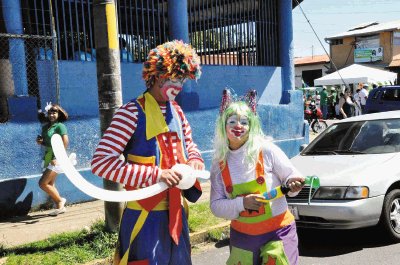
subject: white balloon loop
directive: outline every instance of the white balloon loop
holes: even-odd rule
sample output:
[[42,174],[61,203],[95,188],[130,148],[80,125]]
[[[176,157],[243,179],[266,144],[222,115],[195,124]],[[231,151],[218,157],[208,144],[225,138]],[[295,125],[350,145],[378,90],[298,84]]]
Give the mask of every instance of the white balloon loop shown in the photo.
[[[52,148],[58,162],[62,168],[65,174],[72,183],[79,189],[91,197],[106,201],[115,202],[120,202],[140,200],[148,198],[157,194],[167,189],[168,187],[164,182],[160,182],[148,187],[131,191],[112,191],[97,187],[89,182],[84,178],[81,175],[76,169],[67,155],[60,135],[54,134],[51,139]],[[182,174],[182,179],[177,187],[181,189],[187,189],[193,186],[197,178],[209,179],[210,175],[210,172],[205,170],[193,170],[190,166],[183,164],[177,164],[172,169]]]

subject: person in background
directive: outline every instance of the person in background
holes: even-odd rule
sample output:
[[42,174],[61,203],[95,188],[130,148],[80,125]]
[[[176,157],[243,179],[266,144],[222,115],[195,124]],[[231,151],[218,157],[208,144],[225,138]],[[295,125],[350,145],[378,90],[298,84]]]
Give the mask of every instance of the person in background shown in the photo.
[[[191,265],[191,248],[189,240],[189,230],[186,215],[181,204],[186,199],[194,203],[201,195],[201,188],[198,180],[189,190],[181,191],[176,187],[182,178],[181,174],[171,168],[176,164],[187,164],[194,169],[204,170],[204,162],[197,147],[192,138],[192,129],[181,108],[174,100],[182,89],[184,82],[188,79],[199,79],[201,74],[200,59],[191,46],[180,41],[175,40],[160,45],[150,51],[143,65],[142,76],[146,84],[147,89],[143,94],[124,105],[116,111],[109,128],[105,132],[92,158],[91,167],[94,174],[109,180],[123,184],[126,190],[133,190],[143,188],[163,181],[169,188],[163,192],[146,199],[128,202],[121,218],[117,250],[114,256],[114,264],[145,264],[150,265],[163,264],[176,265]],[[122,153],[124,160],[119,159]]]
[[66,127],[63,123],[68,119],[68,114],[62,107],[57,104],[50,104],[44,109],[48,112],[45,120],[47,120],[42,128],[41,136],[39,134],[36,140],[37,144],[45,146],[44,162],[43,166],[45,169],[39,181],[40,188],[48,194],[56,205],[56,209],[48,215],[56,216],[65,212],[66,210],[65,206],[66,200],[65,198],[61,197],[55,185],[57,175],[63,172],[54,155],[50,139],[55,134],[59,134],[62,138],[65,148],[67,148],[69,141]]
[[329,90],[328,101],[328,118],[336,118],[335,110],[336,96],[336,90],[335,92],[334,88],[331,88],[330,92]]
[[319,95],[318,92],[315,96],[315,101],[316,107],[320,109],[321,107],[320,103],[321,99],[320,93]]
[[340,103],[342,98],[344,98],[344,93],[337,93],[336,96],[335,106],[335,110],[336,118],[339,119],[340,119],[340,112],[339,103]]
[[312,99],[312,95],[308,95],[306,101],[304,103],[304,110],[309,110],[309,105],[310,107],[311,102],[315,102],[313,98]]
[[354,116],[354,111],[355,105],[351,99],[351,94],[350,90],[346,90],[342,97],[339,100],[339,109],[340,113],[339,114],[339,118],[342,119],[348,118]]
[[328,92],[327,92],[325,87],[324,86],[320,94],[320,100],[321,110],[323,115],[323,119],[327,119],[328,111]]
[[[274,189],[281,185],[290,187],[289,196],[295,196],[302,188],[304,179],[293,166],[288,158],[281,149],[264,136],[259,119],[255,112],[255,104],[249,102],[240,101],[227,104],[221,104],[221,113],[217,120],[214,144],[215,153],[211,169],[211,182],[210,205],[212,212],[215,216],[231,220],[230,239],[230,255],[226,265],[241,264],[251,264],[255,265],[270,264],[294,265],[298,264],[298,241],[295,220],[288,208],[285,196],[280,197],[269,203],[261,194]],[[223,100],[224,103],[230,100]]]
[[356,91],[356,93],[354,93],[353,98],[354,102],[355,110],[354,116],[358,116],[362,114],[360,98],[360,91],[359,87]]
[[369,85],[367,84],[363,84],[362,88],[359,93],[360,98],[360,102],[361,106],[362,114],[365,114],[365,108],[366,102],[368,98],[369,93],[368,92]]

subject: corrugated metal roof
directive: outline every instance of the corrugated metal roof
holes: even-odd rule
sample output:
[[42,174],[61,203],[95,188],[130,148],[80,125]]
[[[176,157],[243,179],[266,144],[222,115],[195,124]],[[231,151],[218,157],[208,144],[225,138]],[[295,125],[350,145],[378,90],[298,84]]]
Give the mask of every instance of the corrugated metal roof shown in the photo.
[[328,55],[313,55],[315,56],[311,56],[294,58],[294,62],[295,66],[306,65],[314,64],[327,63],[330,61]]
[[360,25],[353,27],[348,31],[331,36],[324,38],[327,40],[331,39],[335,39],[352,36],[364,35],[368,35],[373,33],[377,33],[387,31],[399,30],[400,28],[400,20],[395,20],[397,21],[393,21],[381,23],[376,24],[376,22],[364,23]]

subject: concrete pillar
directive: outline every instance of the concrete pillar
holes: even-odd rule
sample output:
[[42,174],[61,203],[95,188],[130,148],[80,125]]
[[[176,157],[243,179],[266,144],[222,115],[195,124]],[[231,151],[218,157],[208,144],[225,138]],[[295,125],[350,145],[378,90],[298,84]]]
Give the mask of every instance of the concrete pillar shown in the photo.
[[188,25],[187,0],[168,0],[168,14],[169,34],[170,38],[184,41],[185,43],[189,43],[189,32]]
[[[169,35],[171,40],[181,40],[186,43],[189,43],[189,38],[188,15],[188,9],[187,0],[168,0],[168,13]],[[185,110],[194,110],[198,109],[199,105],[199,97],[197,93],[192,91],[192,81],[187,81],[183,87],[183,91],[178,95],[177,100],[181,107]]]
[[290,98],[289,91],[294,89],[294,84],[295,76],[293,56],[294,56],[293,33],[292,8],[292,0],[278,0],[279,16],[279,27],[280,37],[279,41],[280,45],[280,59],[282,70],[282,98],[281,103],[285,104],[290,102]]
[[[12,66],[13,79],[14,83],[15,91],[15,95],[20,96],[20,95],[24,96],[28,95],[27,71],[26,70],[26,60],[24,40],[22,39],[10,39],[9,44],[9,59]],[[23,34],[23,22],[22,18],[20,0],[2,0],[3,6],[2,10],[7,33],[12,34]]]

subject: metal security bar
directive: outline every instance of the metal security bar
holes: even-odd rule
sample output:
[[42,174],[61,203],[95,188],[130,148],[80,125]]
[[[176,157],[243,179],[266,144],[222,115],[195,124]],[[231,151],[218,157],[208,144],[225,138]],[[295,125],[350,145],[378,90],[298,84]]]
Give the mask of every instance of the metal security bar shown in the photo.
[[202,64],[226,65],[254,65],[279,66],[279,47],[278,43],[279,39],[278,22],[278,0],[188,0],[188,8],[190,41],[201,57]]
[[[50,19],[50,6],[53,9],[58,48],[58,59],[63,60],[96,61],[96,50],[94,44],[93,0],[28,0],[23,8],[24,20],[26,22],[27,34],[51,36]],[[121,49],[121,62],[143,62],[149,50],[159,44],[168,40],[168,30],[167,1],[153,0],[116,0],[117,6],[120,49]]]
[[8,113],[7,98],[16,94],[17,88],[23,87],[27,89],[29,96],[33,96],[37,98],[37,107],[41,109],[40,96],[40,88],[45,88],[50,90],[53,98],[57,98],[58,73],[55,67],[56,59],[52,51],[56,40],[50,36],[6,34],[0,33],[0,115],[0,122],[5,122],[8,118]]
[[167,1],[149,0],[120,0],[117,1],[118,9],[118,15],[119,37],[121,52],[121,60],[127,62],[141,62],[145,61],[147,55],[150,50],[160,44],[168,40],[168,26],[167,5]]

